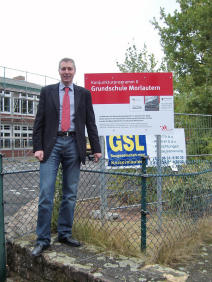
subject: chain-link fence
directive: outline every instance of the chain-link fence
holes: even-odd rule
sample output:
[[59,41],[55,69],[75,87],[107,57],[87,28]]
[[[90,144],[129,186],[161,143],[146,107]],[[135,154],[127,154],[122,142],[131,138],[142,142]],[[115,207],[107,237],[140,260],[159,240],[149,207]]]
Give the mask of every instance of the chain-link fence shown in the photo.
[[175,128],[184,128],[185,132],[186,149],[187,155],[188,156],[206,157],[210,157],[212,154],[211,155],[212,149],[211,151],[212,145],[212,115],[198,114],[197,114],[174,113],[175,123]]
[[[195,161],[177,166],[177,171],[173,171],[169,166],[161,166],[160,174],[157,167],[152,166],[144,159],[141,168],[105,169],[105,159],[97,164],[89,161],[81,167],[81,175],[78,192],[78,198],[75,215],[74,231],[78,239],[90,242],[90,236],[97,241],[91,242],[101,245],[107,241],[107,248],[116,250],[121,253],[135,254],[145,249],[148,255],[154,255],[164,244],[168,246],[188,232],[194,232],[200,219],[212,216],[212,163],[208,161]],[[3,162],[1,175],[3,179],[4,209],[6,238],[11,239],[35,232],[37,215],[37,207],[39,188],[39,164],[32,159],[20,162],[3,158]],[[56,186],[55,207],[57,207],[60,199],[61,184],[59,172]],[[54,208],[52,227],[54,231],[57,218],[57,208]]]

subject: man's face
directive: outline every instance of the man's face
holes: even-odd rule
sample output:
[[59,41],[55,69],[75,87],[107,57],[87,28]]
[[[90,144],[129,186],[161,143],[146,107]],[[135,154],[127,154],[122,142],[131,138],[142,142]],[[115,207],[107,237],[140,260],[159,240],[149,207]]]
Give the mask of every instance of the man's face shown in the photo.
[[60,73],[61,80],[65,86],[69,86],[73,81],[73,80],[75,73],[75,69],[73,63],[70,61],[66,62],[64,61],[62,62],[61,62],[59,70],[59,75]]

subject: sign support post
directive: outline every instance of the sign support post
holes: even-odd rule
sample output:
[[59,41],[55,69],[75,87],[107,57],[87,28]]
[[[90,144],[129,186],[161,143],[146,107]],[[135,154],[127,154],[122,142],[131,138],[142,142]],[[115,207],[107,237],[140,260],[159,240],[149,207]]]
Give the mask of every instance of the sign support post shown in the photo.
[[158,173],[157,180],[157,208],[158,226],[158,232],[162,231],[161,230],[162,224],[162,179],[161,175],[162,171],[161,166],[161,135],[156,135],[157,149],[157,175]]
[[102,135],[100,138],[100,142],[102,154],[102,160],[100,162],[100,168],[102,171],[100,178],[100,202],[101,200],[100,215],[101,219],[104,223],[105,217],[106,219],[107,207],[107,196],[106,194],[107,192],[105,188],[106,188],[105,182],[106,182],[104,170],[105,170],[105,149],[104,138]]

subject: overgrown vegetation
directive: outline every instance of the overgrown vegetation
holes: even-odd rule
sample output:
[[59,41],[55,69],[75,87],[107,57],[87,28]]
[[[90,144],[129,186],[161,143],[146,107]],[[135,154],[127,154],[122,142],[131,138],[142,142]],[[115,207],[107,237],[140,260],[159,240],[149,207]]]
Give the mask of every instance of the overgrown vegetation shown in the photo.
[[[190,164],[182,165],[180,168],[180,173],[183,176],[175,176],[163,179],[163,197],[166,201],[172,211],[181,212],[185,213],[189,216],[193,218],[197,218],[201,217],[210,210],[212,202],[212,197],[211,195],[212,191],[211,184],[212,178],[207,174],[198,174],[203,168],[201,164],[196,163],[194,164]],[[210,162],[205,166],[205,170],[210,168]]]
[[[79,220],[75,221],[73,232],[79,239],[89,244],[97,246],[100,251],[109,252],[113,252],[118,255],[122,255],[135,257],[139,257],[143,256],[140,250],[139,245],[139,241],[132,243],[132,234],[128,232],[128,228],[126,226],[123,222],[107,222],[103,223],[99,220],[86,222],[82,220],[78,219]],[[134,223],[128,223],[132,225]]]
[[51,227],[52,232],[57,232],[57,225],[58,221],[59,209],[62,198],[62,173],[61,168],[59,168],[57,177],[55,187],[55,193],[54,204],[52,216]]
[[173,242],[167,242],[165,237],[161,245],[160,249],[158,251],[157,255],[154,259],[155,262],[162,264],[168,265],[172,265],[185,262],[191,260],[195,255],[199,254],[200,247],[205,244],[212,244],[212,217],[208,218],[204,218],[196,222],[193,232],[190,230],[184,231],[180,238],[172,241]]

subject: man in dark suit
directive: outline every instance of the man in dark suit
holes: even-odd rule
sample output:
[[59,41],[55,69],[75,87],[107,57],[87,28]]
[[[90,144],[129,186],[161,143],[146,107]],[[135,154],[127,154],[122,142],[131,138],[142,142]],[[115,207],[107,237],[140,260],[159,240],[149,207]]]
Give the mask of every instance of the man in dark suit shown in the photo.
[[75,64],[73,60],[69,58],[63,58],[59,64],[59,72],[61,79],[60,83],[43,87],[41,90],[37,114],[35,119],[33,133],[33,151],[35,156],[40,162],[40,189],[38,209],[37,227],[36,231],[37,235],[36,245],[32,252],[32,256],[38,256],[50,245],[51,237],[50,229],[56,177],[59,165],[62,164],[63,175],[62,198],[58,219],[58,241],[74,247],[80,246],[80,242],[72,237],[72,230],[79,178],[80,174],[80,163],[85,163],[86,153],[86,148],[85,127],[86,127],[95,162],[101,158],[101,151],[90,92],[84,88],[73,84],[73,80],[76,70]]

